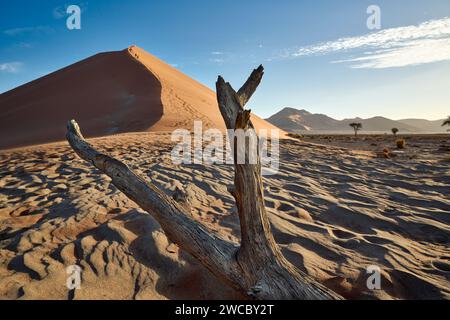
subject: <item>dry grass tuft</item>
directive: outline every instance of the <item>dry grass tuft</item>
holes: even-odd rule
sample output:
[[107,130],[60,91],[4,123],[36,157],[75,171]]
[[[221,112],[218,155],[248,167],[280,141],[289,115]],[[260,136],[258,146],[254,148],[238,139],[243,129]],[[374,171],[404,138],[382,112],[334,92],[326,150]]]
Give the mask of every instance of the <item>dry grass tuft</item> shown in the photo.
[[389,149],[388,148],[384,148],[383,151],[379,152],[376,153],[376,157],[379,158],[390,159],[392,154],[391,153]]
[[405,139],[398,139],[396,142],[397,148],[400,149],[404,149],[406,145],[406,143]]
[[299,139],[299,140],[304,138],[304,136],[299,134],[293,133],[289,133],[286,135],[292,138]]

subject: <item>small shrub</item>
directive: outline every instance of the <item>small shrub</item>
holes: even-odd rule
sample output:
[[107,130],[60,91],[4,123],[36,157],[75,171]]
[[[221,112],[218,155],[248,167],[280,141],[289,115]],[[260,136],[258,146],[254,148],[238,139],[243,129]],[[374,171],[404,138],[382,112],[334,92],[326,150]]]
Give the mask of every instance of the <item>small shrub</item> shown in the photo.
[[391,154],[389,149],[388,148],[384,148],[383,150],[376,153],[376,157],[378,158],[382,158],[387,159],[391,158]]
[[304,137],[304,136],[299,134],[293,133],[289,133],[286,135],[292,138],[299,139],[305,138]]
[[404,149],[406,145],[406,143],[405,139],[398,139],[396,142],[397,148],[400,149]]

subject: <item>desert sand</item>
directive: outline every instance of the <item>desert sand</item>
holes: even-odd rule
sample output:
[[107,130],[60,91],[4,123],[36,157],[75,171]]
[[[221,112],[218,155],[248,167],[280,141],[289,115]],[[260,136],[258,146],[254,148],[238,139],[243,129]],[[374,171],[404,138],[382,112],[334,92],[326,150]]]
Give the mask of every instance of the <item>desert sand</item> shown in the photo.
[[[0,149],[4,149],[64,140],[67,120],[76,119],[87,137],[102,136],[127,132],[160,131],[170,131],[181,128],[192,129],[194,121],[202,121],[204,128],[217,128],[224,131],[225,127],[217,104],[215,92],[150,54],[136,46],[132,46],[124,50],[98,54],[19,87],[0,95]],[[276,127],[254,115],[252,119],[256,129],[264,128],[271,129]]]
[[[173,145],[170,132],[180,128],[192,129],[195,120],[201,120],[204,128],[225,129],[214,92],[136,46],[132,46],[122,51],[99,54],[0,95],[0,299],[238,299],[243,297],[219,281],[188,254],[169,241],[155,220],[117,190],[106,176],[78,157],[64,140],[67,120],[77,119],[86,136],[97,148],[118,158],[169,195],[180,189],[185,191],[191,205],[190,214],[210,231],[230,242],[239,243],[239,222],[233,198],[226,190],[233,180],[233,167],[229,165],[174,165],[170,156]],[[285,257],[301,270],[346,298],[357,299],[450,299],[450,162],[448,158],[449,135],[407,137],[407,147],[402,150],[395,150],[395,139],[390,136],[371,136],[355,138],[347,136],[319,136],[281,140],[280,172],[264,178],[265,197],[274,236]],[[78,264],[82,269],[81,289],[68,290],[66,267]],[[379,266],[382,273],[381,290],[368,290],[366,269],[371,265]],[[256,129],[273,129],[269,123],[252,114]]]
[[[281,140],[280,172],[264,179],[265,197],[274,236],[284,255],[294,265],[346,298],[359,299],[450,299],[450,163],[446,160],[448,153],[439,149],[441,144],[450,145],[450,137],[411,138],[403,152],[389,159],[378,157],[377,152],[387,147],[396,149],[392,137],[384,138],[374,146],[371,139],[343,142],[330,136],[323,138],[313,138],[313,142],[302,140]],[[0,299],[233,299],[242,298],[217,280],[191,257],[169,241],[155,220],[117,190],[104,175],[76,156],[66,142],[0,151]],[[233,167],[228,165],[173,165],[169,155],[173,145],[167,133],[144,132],[89,139],[97,148],[118,158],[170,195],[179,187],[185,190],[192,206],[191,215],[220,237],[233,242],[239,242],[239,223],[233,198],[226,189],[233,179]],[[66,266],[77,264],[83,268],[81,290],[66,289]],[[369,290],[366,286],[366,269],[370,265],[378,265],[382,270],[381,290]]]

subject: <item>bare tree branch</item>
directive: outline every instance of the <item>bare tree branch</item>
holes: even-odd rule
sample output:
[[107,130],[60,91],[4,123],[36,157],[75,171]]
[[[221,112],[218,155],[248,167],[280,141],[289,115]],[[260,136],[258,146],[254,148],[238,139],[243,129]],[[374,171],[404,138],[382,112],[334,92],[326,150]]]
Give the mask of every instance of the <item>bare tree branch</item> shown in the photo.
[[237,93],[241,106],[244,107],[250,99],[253,94],[260,83],[262,79],[264,73],[264,69],[262,65],[261,65],[256,69],[254,69],[247,81],[244,84],[239,90]]
[[208,233],[201,224],[192,219],[184,211],[181,205],[151,184],[147,184],[145,180],[134,173],[128,166],[116,159],[99,152],[84,139],[76,122],[72,120],[67,123],[67,139],[73,149],[80,157],[89,162],[112,179],[112,183],[129,198],[135,202],[143,209],[151,214],[159,223],[169,239],[188,252],[220,278],[228,282],[235,288],[240,288],[240,284],[236,276],[240,274],[240,270],[234,258],[237,248],[230,243],[215,237]]
[[[248,282],[248,286],[256,289],[251,292],[254,297],[264,299],[270,298],[285,299],[339,299],[338,295],[316,282],[307,275],[299,271],[283,257],[272,235],[269,222],[264,203],[263,185],[261,175],[261,167],[259,156],[256,164],[247,163],[243,164],[237,163],[235,155],[235,173],[233,195],[235,197],[241,226],[241,247],[238,253],[237,257],[244,273],[244,277]],[[219,76],[216,86],[217,90],[218,103],[228,129],[254,129],[250,119],[250,110],[243,110],[241,101],[247,102],[261,81],[263,74],[263,66],[254,70],[249,78],[240,90],[243,98],[238,98],[239,94]],[[252,151],[246,148],[244,152],[248,153]],[[249,159],[246,154],[245,159]]]
[[[256,299],[340,299],[341,297],[297,269],[284,258],[274,240],[265,208],[259,156],[259,150],[256,164],[245,163],[240,165],[237,161],[235,152],[235,173],[234,186],[229,186],[229,190],[236,200],[241,226],[241,247],[237,247],[208,233],[201,224],[190,218],[182,205],[137,175],[123,163],[116,159],[99,152],[84,139],[76,122],[72,120],[68,124],[67,140],[78,155],[96,167],[111,178],[114,185],[143,209],[150,213],[159,223],[169,239],[188,252],[225,283]],[[254,70],[238,93],[220,76],[216,84],[219,107],[228,129],[252,130],[253,126],[250,119],[250,111],[242,109],[259,85],[263,75],[263,66]],[[247,160],[249,150],[245,150]]]

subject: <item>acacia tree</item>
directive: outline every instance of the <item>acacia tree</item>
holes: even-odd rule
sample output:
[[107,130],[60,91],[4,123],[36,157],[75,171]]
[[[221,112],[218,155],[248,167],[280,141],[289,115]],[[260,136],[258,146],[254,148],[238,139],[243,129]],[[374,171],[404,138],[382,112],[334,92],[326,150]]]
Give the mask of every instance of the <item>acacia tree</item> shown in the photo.
[[355,133],[355,138],[357,135],[358,131],[362,129],[362,124],[360,123],[356,123],[356,122],[354,123],[350,123],[349,126],[353,128]]
[[391,130],[394,136],[397,136],[397,134],[399,130],[398,128],[392,128]]
[[[449,117],[445,120],[444,121],[442,125],[442,126],[446,126],[446,125],[450,126],[450,116],[447,116]],[[446,131],[450,131],[450,129],[448,130]]]
[[[241,227],[241,241],[239,247],[208,232],[202,224],[190,217],[184,205],[176,201],[132,171],[127,165],[116,159],[98,151],[84,139],[76,121],[71,119],[68,123],[67,139],[74,150],[79,156],[92,164],[112,179],[112,183],[127,196],[156,219],[168,238],[190,254],[224,283],[255,299],[339,299],[343,298],[316,281],[310,276],[299,270],[284,258],[272,235],[269,221],[265,207],[259,155],[259,149],[256,164],[238,163],[236,151],[234,155],[234,184],[227,188],[235,199]],[[250,76],[237,93],[220,75],[216,84],[219,108],[227,128],[234,130],[241,129],[245,131],[254,129],[250,116],[250,111],[243,108],[259,85],[263,75],[263,67],[259,66]],[[245,159],[249,159],[249,150],[245,148]]]

